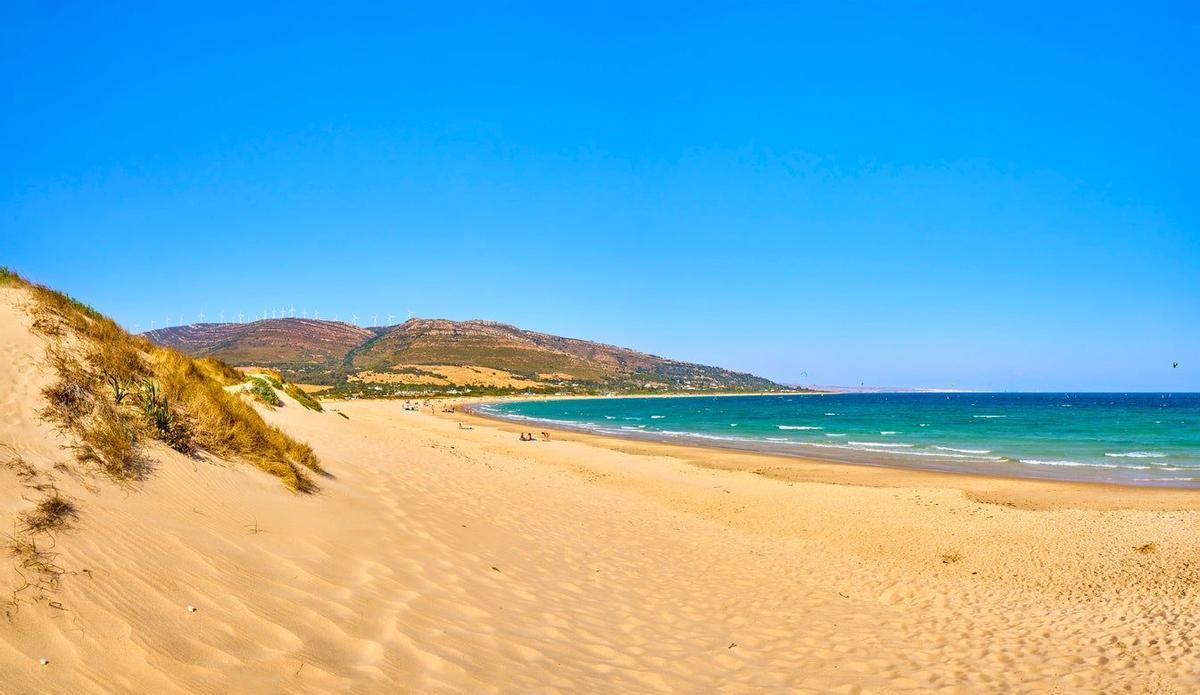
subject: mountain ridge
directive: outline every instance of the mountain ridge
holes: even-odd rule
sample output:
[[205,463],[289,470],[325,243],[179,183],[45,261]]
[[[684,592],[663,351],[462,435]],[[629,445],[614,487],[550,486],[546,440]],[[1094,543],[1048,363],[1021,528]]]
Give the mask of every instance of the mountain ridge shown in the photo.
[[621,346],[527,330],[506,323],[481,319],[461,320],[412,318],[400,324],[363,328],[345,322],[303,318],[281,318],[242,323],[196,323],[144,332],[149,340],[193,355],[216,357],[238,366],[278,368],[289,380],[325,386],[335,395],[408,395],[418,392],[457,392],[464,388],[497,392],[534,391],[574,392],[761,391],[789,390],[785,386],[752,374],[667,358]]

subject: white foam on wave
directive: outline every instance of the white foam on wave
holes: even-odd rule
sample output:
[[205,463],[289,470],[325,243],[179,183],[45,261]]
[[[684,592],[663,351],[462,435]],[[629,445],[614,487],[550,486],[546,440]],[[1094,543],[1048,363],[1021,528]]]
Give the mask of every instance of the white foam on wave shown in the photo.
[[921,423],[917,426],[922,427],[927,427],[930,425],[926,423]]
[[[721,441],[730,442],[742,442],[750,444],[763,442],[763,438],[729,436],[687,431],[665,430],[646,430],[647,435],[652,432],[655,435],[666,435],[674,437],[678,437]],[[779,439],[785,442],[790,441],[785,439]]]
[[828,437],[842,437],[847,436],[843,433],[826,433],[825,436]]
[[1019,459],[1020,463],[1035,465],[1045,465],[1075,467],[1089,467],[1112,468],[1120,468],[1120,466],[1113,464],[1085,463],[1067,460],[1050,460],[1028,459]]
[[832,412],[831,412],[827,412],[823,414],[826,416],[835,416],[840,414]]
[[998,461],[1005,460],[1000,456],[988,456],[966,455],[904,449],[887,449],[883,450],[845,444],[806,442],[799,444],[806,446],[825,448],[830,448],[861,452],[872,452],[876,454],[886,454],[902,456],[910,456],[929,457],[951,459],[964,462],[975,462]]
[[937,446],[932,447],[938,450],[956,452],[956,453],[977,454],[986,454],[991,453],[991,450],[975,449],[966,449],[949,447]]
[[803,426],[781,425],[777,425],[777,428],[781,430],[822,430],[824,427],[814,426]]
[[871,442],[848,441],[847,444],[868,447],[902,448],[910,448],[914,446],[913,444],[895,443]]
[[645,428],[645,425],[638,425],[636,426],[621,426],[620,429],[625,430],[635,430],[633,431],[639,430]]
[[738,423],[732,423],[728,426],[733,427],[737,427],[738,425]]
[[1135,478],[1134,480],[1142,482],[1176,481],[1182,481],[1195,482],[1200,480],[1200,478],[1194,477],[1153,477],[1149,478]]
[[667,416],[661,415],[650,415],[651,419],[662,419],[666,417]]
[[745,438],[735,437],[731,437],[691,432],[685,432],[672,434],[681,434],[685,436],[703,439],[723,441],[753,441]]
[[973,415],[972,418],[983,419],[987,419],[1002,418],[1006,417],[1006,415]]
[[880,435],[885,435],[883,436],[891,435],[895,435],[901,433],[897,431],[880,431]]
[[1004,460],[1004,456],[994,456],[974,455],[943,453],[928,451],[901,450],[899,451],[890,451],[887,453],[910,456],[919,456],[955,459],[969,462],[990,461],[1000,461]]
[[1130,451],[1132,452],[1114,453],[1107,452],[1103,455],[1107,457],[1120,458],[1165,458],[1169,455],[1160,452],[1140,451]]

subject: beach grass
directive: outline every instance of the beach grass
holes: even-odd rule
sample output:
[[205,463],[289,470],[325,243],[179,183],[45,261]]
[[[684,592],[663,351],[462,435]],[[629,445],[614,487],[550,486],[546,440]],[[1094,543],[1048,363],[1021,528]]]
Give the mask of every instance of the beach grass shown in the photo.
[[306,408],[318,412],[322,412],[323,408],[319,401],[311,396],[298,386],[292,383],[289,383],[284,386],[284,392]]
[[[94,309],[66,295],[28,281],[6,269],[2,282],[28,287],[33,300],[28,308],[36,331],[50,339],[49,356],[56,378],[44,391],[47,403],[41,415],[73,439],[71,446],[78,460],[95,466],[117,481],[140,480],[148,471],[144,442],[157,439],[179,452],[196,455],[206,452],[219,457],[244,460],[281,479],[288,488],[305,493],[317,489],[310,473],[324,473],[313,449],[267,424],[249,404],[222,387],[245,379],[240,372],[214,359],[194,359],[131,334]],[[278,403],[278,399],[266,381],[260,382]]]

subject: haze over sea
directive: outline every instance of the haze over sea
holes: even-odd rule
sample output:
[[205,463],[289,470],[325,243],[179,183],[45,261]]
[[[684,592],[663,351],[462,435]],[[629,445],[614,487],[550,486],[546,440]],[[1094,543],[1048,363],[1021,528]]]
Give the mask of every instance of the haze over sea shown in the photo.
[[555,425],[617,435],[730,447],[864,464],[1034,477],[1180,487],[1200,487],[1200,394],[1004,393],[859,393],[818,395],[607,398],[511,402],[482,406],[484,411],[501,417],[544,421]]

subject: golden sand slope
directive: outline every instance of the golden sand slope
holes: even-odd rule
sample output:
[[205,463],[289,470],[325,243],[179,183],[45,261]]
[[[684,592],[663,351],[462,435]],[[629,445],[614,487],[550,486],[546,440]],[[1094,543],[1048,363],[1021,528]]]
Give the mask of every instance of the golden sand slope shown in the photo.
[[[57,536],[61,611],[44,602],[19,604],[0,626],[0,684],[5,692],[693,692],[768,689],[854,692],[943,689],[961,692],[1043,688],[1189,692],[1200,682],[1196,539],[1200,518],[1188,498],[1163,498],[1179,511],[1056,509],[1035,511],[973,501],[939,478],[887,474],[887,487],[773,480],[752,473],[695,466],[665,449],[575,439],[525,444],[504,427],[473,421],[474,430],[459,430],[459,415],[405,412],[398,402],[329,403],[350,417],[308,411],[290,402],[268,418],[311,442],[333,475],[315,496],[294,495],[252,467],[193,461],[163,449],[151,479],[130,491],[52,470],[66,456],[35,412],[44,375],[36,366],[39,344],[0,306],[0,439],[57,482],[81,507],[75,529]],[[0,510],[9,517],[27,506],[15,475],[0,470]],[[17,582],[5,566],[0,589],[7,596]],[[708,464],[743,457],[709,452]],[[821,471],[819,464],[792,463],[795,471]],[[1134,551],[1152,541],[1156,552]]]

